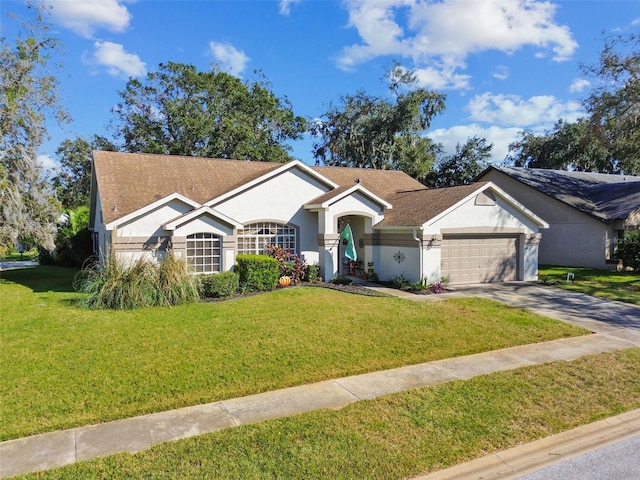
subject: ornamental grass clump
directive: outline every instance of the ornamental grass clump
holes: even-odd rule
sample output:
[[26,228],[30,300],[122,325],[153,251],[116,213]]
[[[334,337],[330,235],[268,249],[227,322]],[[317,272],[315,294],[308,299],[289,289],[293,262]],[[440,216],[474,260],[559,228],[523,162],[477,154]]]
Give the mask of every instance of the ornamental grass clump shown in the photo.
[[158,290],[161,296],[160,300],[162,305],[171,306],[186,303],[190,303],[198,301],[200,297],[199,290],[200,290],[199,279],[195,276],[190,274],[189,269],[186,262],[181,258],[176,257],[171,250],[160,262],[158,266]]
[[114,255],[110,255],[102,268],[87,268],[81,271],[75,283],[76,290],[89,295],[82,302],[85,307],[93,309],[108,309],[127,310],[152,306],[170,306],[199,300],[198,279],[190,275],[186,263],[169,252],[158,264],[142,257],[131,263],[123,262]]

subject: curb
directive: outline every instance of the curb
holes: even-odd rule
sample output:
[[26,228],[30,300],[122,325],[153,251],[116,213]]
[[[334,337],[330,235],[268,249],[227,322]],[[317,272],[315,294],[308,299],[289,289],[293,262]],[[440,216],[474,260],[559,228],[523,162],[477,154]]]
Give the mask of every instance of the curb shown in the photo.
[[485,480],[491,478],[499,478],[503,480],[513,480],[555,464],[635,436],[640,434],[640,409],[637,409],[566,431],[525,444],[491,454],[447,469],[416,477],[412,480]]

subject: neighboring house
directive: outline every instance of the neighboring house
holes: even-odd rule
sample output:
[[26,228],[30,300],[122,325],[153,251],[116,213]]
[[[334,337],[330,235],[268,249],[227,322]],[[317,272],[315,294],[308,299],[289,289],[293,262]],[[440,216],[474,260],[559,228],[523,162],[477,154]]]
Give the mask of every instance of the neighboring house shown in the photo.
[[[401,171],[308,166],[298,161],[283,164],[162,155],[97,152],[93,154],[90,227],[94,233],[96,250],[103,260],[110,249],[122,258],[162,257],[169,247],[186,259],[196,272],[207,273],[232,269],[239,253],[264,253],[268,244],[277,244],[302,256],[308,264],[319,264],[323,278],[330,279],[338,275],[364,272],[371,266],[383,281],[403,274],[409,281],[427,280],[432,283],[447,275],[452,284],[513,280],[535,280],[537,276],[539,229],[548,227],[546,223],[498,187],[488,182],[458,187],[430,190]],[[351,227],[358,257],[356,263],[350,265],[340,234],[348,223]]]
[[616,264],[614,253],[615,247],[626,231],[640,228],[640,177],[633,176],[535,169],[498,167],[489,168],[478,177],[478,181],[491,181],[534,212],[549,222],[549,230],[545,231],[540,246],[539,259],[542,264],[607,268],[613,268]]

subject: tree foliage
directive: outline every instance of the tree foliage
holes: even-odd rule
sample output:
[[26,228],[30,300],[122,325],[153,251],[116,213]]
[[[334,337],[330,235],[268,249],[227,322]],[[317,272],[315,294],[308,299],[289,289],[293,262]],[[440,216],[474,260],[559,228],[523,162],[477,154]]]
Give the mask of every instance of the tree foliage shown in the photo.
[[490,159],[493,144],[488,144],[486,139],[475,136],[468,138],[463,145],[457,144],[455,153],[451,155],[447,155],[438,160],[432,172],[428,173],[425,183],[429,187],[447,187],[472,183],[488,166],[488,160]]
[[42,5],[36,7],[30,6],[30,10],[34,12],[34,19],[21,23],[21,31],[11,46],[5,37],[1,38],[0,58],[0,249],[15,244],[19,239],[52,248],[56,231],[55,222],[60,210],[60,206],[42,175],[42,166],[38,159],[38,150],[46,135],[45,117],[50,116],[60,121],[66,121],[66,114],[60,105],[58,95],[58,82],[52,70],[51,58],[60,48],[59,41],[51,35],[45,17],[47,12]]
[[432,117],[445,110],[445,95],[422,88],[412,88],[417,80],[414,74],[395,64],[386,74],[393,100],[370,95],[362,91],[342,97],[339,104],[330,108],[312,127],[312,134],[318,139],[312,150],[317,163],[332,166],[363,167],[378,169],[393,169],[402,170],[418,179],[424,179],[431,168],[439,149],[423,133],[429,128]]
[[55,152],[60,166],[56,174],[51,181],[58,198],[65,209],[75,209],[82,206],[88,206],[90,191],[92,151],[97,150],[115,151],[116,147],[109,141],[102,137],[95,135],[90,141],[80,136],[73,140],[66,139],[62,142]]
[[527,130],[520,133],[521,137],[510,145],[507,162],[523,167],[559,169],[619,174],[640,174],[640,34],[610,36],[606,40],[598,64],[582,67],[584,72],[594,77],[596,84],[584,102],[586,116],[572,124],[559,120],[552,129],[539,136]]
[[118,119],[116,123],[116,136],[122,139],[124,151],[282,162],[291,159],[286,141],[300,138],[307,127],[305,119],[294,114],[291,103],[285,98],[277,98],[264,80],[247,82],[221,71],[201,72],[191,65],[170,62],[160,65],[158,71],[149,73],[145,81],[134,79],[129,80],[124,91],[119,92],[122,99],[113,110]]
[[571,123],[560,120],[554,125],[553,129],[544,134],[538,135],[526,130],[520,133],[520,139],[509,145],[510,154],[507,158],[514,166],[532,168],[543,168],[563,170],[592,171],[606,173],[618,173],[617,163],[608,150],[605,148],[590,135],[590,127],[587,120],[581,120]]
[[615,171],[628,174],[640,174],[640,34],[632,33],[627,35],[615,35],[607,38],[598,63],[591,66],[583,66],[583,71],[595,78],[599,82],[585,101],[585,106],[589,114],[589,133],[597,142],[601,148],[608,151],[615,162]]

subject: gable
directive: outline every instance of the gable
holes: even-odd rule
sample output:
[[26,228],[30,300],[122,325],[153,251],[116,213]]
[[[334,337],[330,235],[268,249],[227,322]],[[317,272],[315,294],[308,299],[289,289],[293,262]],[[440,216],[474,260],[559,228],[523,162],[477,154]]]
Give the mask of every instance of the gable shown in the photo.
[[289,168],[280,171],[275,175],[271,175],[254,183],[249,187],[242,187],[228,194],[206,203],[218,211],[242,223],[261,219],[290,220],[301,210],[304,203],[309,200],[323,194],[331,188],[314,176],[310,176],[304,169],[294,168]]
[[95,175],[96,195],[99,188],[104,223],[109,224],[162,198],[177,193],[199,205],[234,188],[247,183],[272,170],[276,169],[282,165],[266,162],[251,162],[193,157],[94,151],[93,156],[93,175]]
[[537,232],[539,228],[547,228],[548,224],[534,215],[524,207],[496,189],[490,187],[469,196],[446,211],[425,223],[423,227],[426,231],[436,231],[440,230],[444,232],[467,231],[478,233],[523,232]]
[[479,225],[484,224],[493,225],[505,220],[502,212],[508,211],[510,217],[519,217],[519,223],[528,225],[532,228],[544,228],[548,226],[545,221],[498,187],[490,182],[484,182],[467,185],[434,189],[425,189],[401,193],[392,198],[395,207],[391,212],[387,212],[384,220],[375,228],[398,227],[419,227],[426,228],[439,222],[444,218],[448,219],[443,223],[451,223],[453,219],[462,226]]
[[168,221],[193,210],[197,205],[190,200],[183,197],[178,194],[175,194],[168,197],[149,204],[138,210],[120,218],[106,225],[106,230],[118,230],[121,236],[132,235],[132,236],[155,235],[159,234],[163,224]]

